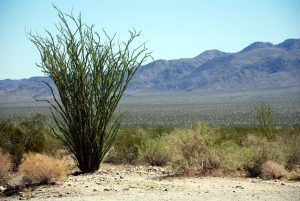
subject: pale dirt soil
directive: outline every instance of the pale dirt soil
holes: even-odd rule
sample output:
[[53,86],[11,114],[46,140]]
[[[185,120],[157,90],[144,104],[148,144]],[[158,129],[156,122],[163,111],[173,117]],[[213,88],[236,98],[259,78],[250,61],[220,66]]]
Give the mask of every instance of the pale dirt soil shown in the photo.
[[281,201],[300,201],[300,182],[296,182],[281,180],[264,181],[260,179],[242,178],[235,178],[209,177],[197,178],[193,177],[189,178],[181,178],[169,176],[169,172],[167,168],[115,165],[103,164],[98,173],[75,176],[70,176],[64,183],[47,186],[42,186],[32,189],[28,189],[24,191],[19,195],[7,198],[0,198],[0,200],[29,200],[36,201],[40,200],[69,201],[93,200],[96,201],[101,200],[105,201],[122,200],[132,200],[137,201],[144,200],[148,201],[173,200],[195,201],[198,200],[234,200],[238,201],[243,200],[253,200],[258,201],[262,200]]

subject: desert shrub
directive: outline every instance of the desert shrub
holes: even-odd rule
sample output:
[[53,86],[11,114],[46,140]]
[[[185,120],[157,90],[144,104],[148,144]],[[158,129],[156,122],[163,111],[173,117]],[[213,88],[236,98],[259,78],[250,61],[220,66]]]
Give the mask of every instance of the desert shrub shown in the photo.
[[148,128],[148,133],[150,133],[151,137],[154,138],[166,136],[171,133],[174,129],[169,127],[165,127],[164,125],[160,125],[150,128]]
[[168,145],[166,141],[163,139],[159,138],[157,139],[149,139],[142,143],[138,148],[139,155],[139,159],[148,163],[153,166],[163,166],[167,164],[170,160],[170,155]]
[[273,161],[268,161],[264,163],[263,163],[261,167],[261,177],[264,179],[279,179],[283,177],[287,176],[287,172],[284,167],[284,166]]
[[19,171],[23,177],[22,179],[25,185],[26,184],[48,184],[54,182],[60,181],[66,178],[67,174],[69,173],[69,169],[68,165],[63,162],[63,161],[50,156],[44,155],[37,153],[29,153],[24,155],[24,160],[19,167]]
[[35,152],[40,152],[44,151],[47,144],[46,141],[46,135],[44,134],[48,133],[45,126],[45,120],[46,120],[45,116],[44,116],[40,114],[35,114],[32,118],[22,121],[19,126],[20,130],[23,132],[24,140],[24,148],[25,152],[30,152],[28,151]]
[[259,127],[263,135],[269,139],[274,139],[275,136],[273,130],[274,132],[273,117],[272,110],[271,106],[266,103],[262,102],[256,105],[258,106],[255,107],[256,113],[256,117],[259,124]]
[[151,127],[146,124],[142,124],[139,128],[124,128],[119,130],[118,134],[114,143],[112,147],[109,151],[105,159],[105,162],[118,163],[122,163],[135,164],[142,157],[139,157],[139,148],[146,143],[150,138],[155,140],[164,136],[167,136],[174,129],[165,127],[161,125],[155,127]]
[[244,142],[248,135],[249,131],[249,129],[236,127],[232,127],[234,128],[219,128],[216,133],[215,142],[216,145],[219,145],[226,141],[231,141],[238,145],[242,145],[243,141]]
[[21,161],[24,151],[25,153],[25,148],[24,143],[25,145],[24,137],[24,133],[14,124],[10,122],[0,122],[0,147],[2,148],[11,155],[12,162],[14,165],[13,169],[16,170]]
[[246,164],[244,164],[244,168],[249,177],[256,177],[260,175],[261,173],[261,168],[262,164],[268,160],[267,152],[266,151],[264,147],[263,149],[259,150],[256,151],[258,152],[254,152],[252,156],[251,155],[249,161],[246,162]]
[[170,134],[169,139],[170,137],[169,142],[170,142],[172,146],[171,147],[172,158],[171,163],[173,169],[176,174],[194,174],[196,170],[193,166],[195,163],[196,158],[198,158],[199,153],[203,152],[202,140],[199,138],[202,138],[198,134],[194,129],[186,128],[177,128]]
[[6,153],[0,148],[0,185],[5,185],[6,183],[9,179],[11,175],[12,167],[11,159],[10,155]]
[[206,175],[212,173],[212,172],[220,167],[221,163],[219,156],[212,152],[207,150],[202,154],[201,155],[197,161],[196,167],[197,173],[198,174],[202,175]]
[[242,144],[243,146],[250,147],[256,146],[260,143],[261,139],[260,139],[253,134],[251,133],[252,134],[248,134],[244,140]]
[[262,144],[258,146],[254,147],[251,148],[252,151],[250,155],[248,155],[249,158],[245,160],[245,162],[243,165],[244,169],[249,177],[256,177],[261,175],[262,166],[265,162],[270,161],[274,161],[281,164],[285,164],[286,162],[286,157],[284,149],[286,147],[279,147],[284,145],[280,144],[272,143],[268,143],[266,144]]
[[288,145],[288,149],[286,150],[287,156],[287,168],[291,170],[295,168],[296,168],[295,162],[296,163],[300,163],[300,130],[296,128],[295,128],[288,130],[288,134],[286,134],[283,136],[283,140],[284,140],[286,145]]
[[199,126],[194,129],[183,128],[179,129],[175,129],[170,135],[170,139],[169,140],[172,146],[171,150],[172,156],[171,161],[173,169],[175,173],[181,175],[206,174],[215,169],[219,167],[220,163],[219,157],[208,148],[203,142],[202,134],[206,137],[207,131],[208,130],[204,127]]
[[286,159],[285,167],[289,170],[297,169],[297,164],[299,164],[300,162],[300,145],[294,146],[292,145],[294,144],[290,144],[290,147],[287,148]]
[[124,163],[133,164],[137,162],[138,158],[138,148],[145,140],[148,136],[148,132],[143,129],[123,129],[121,130],[120,130],[114,143],[112,147],[109,151],[105,159],[106,162],[117,163]]
[[0,122],[0,146],[11,155],[14,166],[14,170],[16,170],[20,163],[22,158],[23,154],[27,152],[49,152],[54,148],[56,142],[55,142],[53,137],[51,137],[51,132],[46,126],[46,120],[44,116],[37,113],[36,115],[28,119],[26,119],[20,122]]
[[224,142],[217,146],[207,148],[211,151],[214,151],[215,155],[219,156],[219,168],[223,170],[226,170],[226,172],[232,172],[239,171],[243,169],[243,162],[247,161],[246,158],[248,158],[250,153],[249,154],[250,150],[248,148],[242,147],[232,141],[224,141]]

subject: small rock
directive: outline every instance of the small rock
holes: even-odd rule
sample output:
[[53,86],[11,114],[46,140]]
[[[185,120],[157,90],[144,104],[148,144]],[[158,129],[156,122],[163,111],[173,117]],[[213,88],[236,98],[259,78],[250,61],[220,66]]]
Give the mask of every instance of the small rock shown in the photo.
[[61,197],[64,195],[60,194],[57,196]]
[[125,188],[125,189],[122,190],[124,191],[129,191],[129,188]]
[[286,185],[283,183],[281,183],[281,185]]
[[98,191],[96,190],[98,189],[93,189],[94,192]]
[[124,179],[124,177],[122,176],[120,176],[120,179]]
[[109,191],[111,190],[106,188],[104,189],[102,190],[104,191]]
[[168,191],[168,189],[166,189],[163,191]]

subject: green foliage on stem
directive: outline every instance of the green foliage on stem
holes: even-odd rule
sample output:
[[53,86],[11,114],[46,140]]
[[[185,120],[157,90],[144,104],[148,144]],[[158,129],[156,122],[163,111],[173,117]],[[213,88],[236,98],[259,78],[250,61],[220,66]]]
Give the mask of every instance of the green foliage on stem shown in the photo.
[[29,38],[38,49],[41,57],[41,63],[37,65],[53,80],[58,90],[59,98],[57,98],[53,90],[48,83],[44,83],[50,87],[55,103],[46,100],[51,106],[53,116],[59,131],[63,134],[56,134],[73,156],[82,172],[93,172],[98,170],[101,162],[113,143],[120,125],[121,116],[117,117],[113,115],[116,108],[124,92],[133,76],[137,70],[146,59],[151,57],[144,43],[131,51],[131,47],[134,41],[141,33],[134,30],[129,32],[130,36],[127,42],[115,42],[115,35],[111,37],[104,31],[104,39],[95,31],[93,25],[90,26],[82,22],[80,14],[77,19],[72,15],[65,14],[56,8],[60,22],[56,27],[60,34],[54,35],[47,31],[47,37],[43,37],[29,33]]
[[262,102],[256,106],[256,117],[259,124],[259,127],[263,135],[268,139],[272,139],[275,137],[274,134],[273,130],[274,130],[273,118],[273,114],[271,106],[266,103]]

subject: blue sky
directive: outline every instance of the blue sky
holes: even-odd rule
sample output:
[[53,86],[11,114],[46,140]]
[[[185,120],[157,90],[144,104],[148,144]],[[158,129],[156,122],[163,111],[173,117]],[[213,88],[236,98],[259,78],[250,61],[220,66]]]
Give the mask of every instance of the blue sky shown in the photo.
[[128,30],[134,28],[142,31],[141,41],[148,41],[148,46],[153,52],[154,59],[164,59],[191,58],[208,49],[217,49],[228,52],[236,52],[253,42],[258,41],[270,42],[277,44],[288,38],[300,38],[300,0],[294,0],[175,0],[118,0],[96,0],[92,1],[88,0],[0,0],[0,79],[15,79],[26,78],[42,74],[35,64],[39,62],[39,55],[33,44],[26,38],[26,32],[31,30],[45,36],[44,28],[56,34],[54,24],[58,22],[57,14],[52,6],[52,2],[63,11],[69,14],[72,9],[75,15],[81,12],[83,20],[89,24],[95,24],[97,30],[105,29],[110,34],[117,33],[121,38],[126,39],[128,35]]

